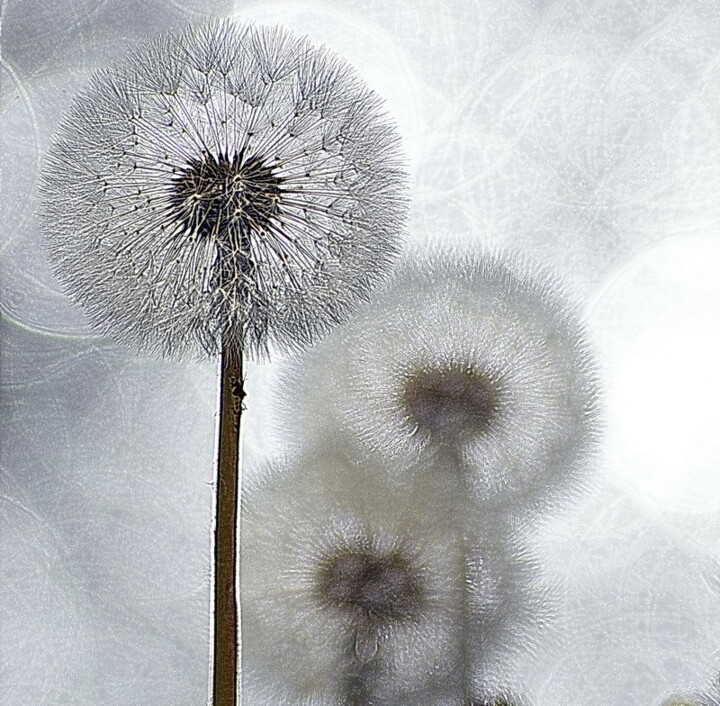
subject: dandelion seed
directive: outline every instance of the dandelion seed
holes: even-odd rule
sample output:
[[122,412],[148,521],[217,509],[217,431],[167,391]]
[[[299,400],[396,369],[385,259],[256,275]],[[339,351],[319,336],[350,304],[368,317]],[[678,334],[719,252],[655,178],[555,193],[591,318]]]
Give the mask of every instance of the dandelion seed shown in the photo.
[[405,218],[405,179],[399,164],[397,133],[380,111],[381,101],[340,58],[278,28],[239,27],[229,22],[216,22],[159,37],[136,49],[123,61],[96,74],[65,116],[51,145],[41,178],[41,221],[55,273],[98,330],[139,349],[175,358],[221,356],[221,394],[215,546],[215,635],[214,696],[216,706],[236,704],[237,619],[234,594],[238,479],[238,433],[244,397],[242,355],[265,355],[272,347],[291,348],[306,345],[344,318],[387,271],[398,250],[397,237]]
[[281,411],[284,437],[313,438],[331,446],[339,438],[347,439],[354,457],[389,466],[398,482],[412,482],[411,474],[434,468],[462,474],[466,488],[485,511],[500,510],[511,517],[562,498],[586,477],[586,462],[597,437],[597,384],[592,357],[578,314],[553,278],[522,263],[518,258],[446,251],[406,262],[377,300],[364,308],[359,316],[296,361],[288,372],[289,379],[303,381]]

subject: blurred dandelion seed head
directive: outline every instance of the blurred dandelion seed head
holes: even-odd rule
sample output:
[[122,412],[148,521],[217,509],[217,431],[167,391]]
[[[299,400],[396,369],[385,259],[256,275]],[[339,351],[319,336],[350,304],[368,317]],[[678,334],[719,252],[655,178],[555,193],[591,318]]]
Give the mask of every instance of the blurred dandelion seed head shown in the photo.
[[125,60],[96,74],[62,121],[50,149],[41,179],[41,221],[55,273],[98,329],[143,350],[178,357],[191,353],[210,357],[229,344],[259,356],[272,345],[295,347],[308,344],[338,321],[384,276],[396,255],[407,209],[406,186],[395,128],[381,111],[381,101],[340,58],[278,27],[241,27],[225,20],[158,37],[132,52]]
[[411,619],[420,612],[422,600],[422,578],[410,558],[400,551],[395,550],[388,553],[378,553],[368,548],[346,548],[331,552],[318,566],[317,589],[320,600],[329,607],[338,608],[348,611],[359,619],[378,626]]
[[294,459],[272,464],[245,493],[242,518],[243,678],[248,690],[262,694],[268,703],[314,703],[330,706],[345,702],[347,671],[370,669],[362,678],[370,680],[378,703],[403,703],[401,696],[449,679],[457,662],[464,579],[460,537],[446,523],[452,509],[441,498],[409,495],[387,485],[374,469],[347,463],[339,456],[314,447]]
[[470,495],[495,517],[540,517],[549,504],[566,499],[568,491],[583,484],[590,476],[590,459],[596,447],[599,423],[598,386],[594,357],[578,310],[552,275],[530,265],[516,255],[443,249],[429,254],[410,257],[397,267],[390,284],[349,323],[288,366],[278,398],[284,444],[293,434],[299,447],[308,437],[332,447],[342,436],[350,448],[350,458],[390,467],[398,484],[416,483],[417,473],[459,473]]
[[409,422],[428,434],[436,435],[440,440],[453,439],[466,433],[483,433],[491,426],[501,406],[501,390],[499,378],[475,368],[471,365],[450,364],[437,367],[420,367],[408,372],[401,390],[401,404],[407,413]]

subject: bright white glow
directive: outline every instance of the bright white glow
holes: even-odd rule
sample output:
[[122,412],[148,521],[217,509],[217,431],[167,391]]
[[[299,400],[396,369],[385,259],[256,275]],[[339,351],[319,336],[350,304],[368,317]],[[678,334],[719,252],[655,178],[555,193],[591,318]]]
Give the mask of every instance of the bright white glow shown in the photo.
[[720,509],[720,281],[720,243],[716,237],[670,239],[638,258],[613,279],[597,300],[592,316],[606,363],[609,472],[621,485],[628,485],[643,498],[668,509],[706,511]]

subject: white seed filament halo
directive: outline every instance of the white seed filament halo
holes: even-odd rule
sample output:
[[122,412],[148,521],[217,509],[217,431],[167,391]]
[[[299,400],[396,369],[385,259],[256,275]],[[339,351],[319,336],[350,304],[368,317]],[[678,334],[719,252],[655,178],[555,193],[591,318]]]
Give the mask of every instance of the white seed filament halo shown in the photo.
[[48,153],[41,178],[41,223],[55,273],[97,329],[135,347],[163,355],[213,357],[225,346],[234,346],[252,355],[262,355],[271,346],[296,347],[308,344],[346,316],[390,268],[398,249],[406,212],[405,180],[395,128],[381,110],[381,101],[340,58],[278,27],[241,27],[229,22],[217,22],[158,37],[135,50],[123,61],[97,73],[63,119]]

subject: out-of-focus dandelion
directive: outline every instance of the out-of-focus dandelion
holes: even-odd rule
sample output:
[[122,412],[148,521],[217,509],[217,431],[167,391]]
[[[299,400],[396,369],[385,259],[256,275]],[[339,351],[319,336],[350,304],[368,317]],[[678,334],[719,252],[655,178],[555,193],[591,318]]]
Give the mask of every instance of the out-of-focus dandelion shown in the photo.
[[498,536],[472,535],[471,521],[457,492],[431,475],[417,477],[417,482],[401,488],[388,482],[387,468],[348,461],[345,448],[338,442],[331,453],[311,446],[290,462],[271,464],[244,499],[242,557],[244,677],[253,704],[285,703],[341,706],[461,703],[473,694],[505,695],[503,680],[509,676],[503,660],[519,655],[529,657],[548,621],[548,595],[538,569],[517,541]]
[[381,111],[381,101],[341,59],[279,28],[238,27],[228,22],[218,22],[159,37],[131,53],[127,59],[96,74],[65,116],[49,150],[41,180],[43,228],[55,273],[98,329],[140,349],[169,356],[221,356],[222,381],[216,524],[215,704],[235,704],[236,683],[235,533],[238,486],[238,435],[243,396],[242,356],[264,354],[272,347],[300,347],[348,315],[350,309],[386,273],[398,249],[397,239],[406,211],[403,171],[399,167],[397,134]]
[[294,703],[322,706],[427,703],[426,696],[438,688],[458,683],[462,648],[464,558],[452,508],[445,505],[443,499],[423,492],[406,495],[388,486],[381,474],[360,465],[351,465],[337,456],[311,450],[291,462],[271,465],[256,486],[245,495],[242,522],[243,544],[241,579],[243,598],[243,676],[251,697],[263,704]]
[[468,490],[483,510],[500,509],[509,517],[543,506],[586,478],[586,462],[597,437],[597,387],[595,371],[579,315],[553,277],[527,266],[515,256],[496,256],[448,251],[409,261],[397,271],[390,286],[358,316],[298,360],[289,377],[303,379],[285,412],[283,434],[294,428],[299,438],[325,439],[330,444],[339,436],[347,437],[356,457],[389,463],[398,482],[410,481],[408,473],[435,466],[445,472],[460,472]]

